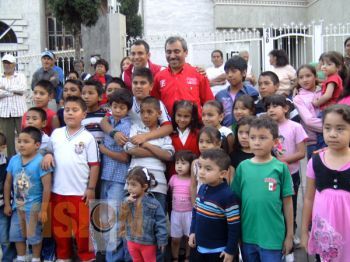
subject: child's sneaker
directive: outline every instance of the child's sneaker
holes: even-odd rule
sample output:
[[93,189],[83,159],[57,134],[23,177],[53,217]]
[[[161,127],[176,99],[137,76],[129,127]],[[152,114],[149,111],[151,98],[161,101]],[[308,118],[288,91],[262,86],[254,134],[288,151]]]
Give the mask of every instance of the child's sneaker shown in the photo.
[[300,238],[298,236],[294,235],[293,240],[293,242],[295,246],[299,246],[301,242]]
[[294,253],[289,253],[289,254],[285,256],[284,261],[287,262],[294,262]]

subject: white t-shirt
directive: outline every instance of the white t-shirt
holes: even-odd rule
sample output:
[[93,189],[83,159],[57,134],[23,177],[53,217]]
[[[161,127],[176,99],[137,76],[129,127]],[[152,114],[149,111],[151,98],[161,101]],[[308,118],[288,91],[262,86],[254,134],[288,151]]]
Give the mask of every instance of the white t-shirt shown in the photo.
[[75,134],[69,135],[66,127],[55,129],[52,134],[50,140],[50,146],[54,155],[55,164],[54,177],[52,192],[62,195],[73,195],[78,196],[83,195],[87,187],[90,171],[90,165],[99,165],[99,153],[97,144],[92,134],[89,132],[82,126]]
[[[159,159],[155,157],[131,157],[130,168],[131,169],[138,166],[146,167],[151,173],[153,173],[158,183],[157,187],[151,189],[150,191],[155,192],[159,192],[165,194],[167,193],[167,182],[164,173],[166,169],[165,163]],[[172,156],[175,151],[170,136],[166,136],[164,137],[150,140],[147,142],[169,152]],[[140,134],[149,133],[149,128],[143,125],[132,125],[130,132],[130,137]],[[124,146],[124,150],[127,151],[130,149],[137,147],[138,146],[131,143],[132,142],[127,142]]]
[[219,131],[221,134],[221,135],[226,137],[231,134],[233,134],[232,129],[229,128],[225,126],[221,126],[219,129]]
[[[215,68],[217,67],[211,67],[207,69],[206,68],[206,73],[209,80],[210,81],[222,74],[225,73],[224,68],[224,63],[222,66]],[[224,89],[229,85],[228,81],[227,80],[226,83],[222,85],[219,85],[211,86],[211,90],[212,90],[214,96],[220,91]]]

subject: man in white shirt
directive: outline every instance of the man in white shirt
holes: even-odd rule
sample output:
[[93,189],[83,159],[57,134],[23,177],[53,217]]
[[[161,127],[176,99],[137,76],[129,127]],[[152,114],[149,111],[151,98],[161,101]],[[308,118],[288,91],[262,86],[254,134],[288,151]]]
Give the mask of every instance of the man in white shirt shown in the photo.
[[252,86],[255,86],[257,82],[255,77],[252,71],[252,66],[249,62],[249,52],[246,50],[239,52],[239,56],[243,58],[247,63],[247,72],[246,76],[245,81],[249,82]]
[[15,132],[19,133],[21,129],[21,123],[23,114],[27,111],[27,107],[25,99],[25,93],[27,89],[27,84],[26,77],[21,73],[15,72],[16,60],[14,56],[10,54],[7,54],[2,57],[4,72],[0,77],[0,131],[6,136],[7,142],[7,150],[8,158],[16,154],[15,145]]
[[206,73],[210,83],[210,86],[214,96],[220,91],[224,89],[228,84],[228,83],[226,79],[226,75],[224,69],[224,65],[223,54],[221,50],[213,50],[211,54],[211,60],[215,67],[211,67],[206,70]]

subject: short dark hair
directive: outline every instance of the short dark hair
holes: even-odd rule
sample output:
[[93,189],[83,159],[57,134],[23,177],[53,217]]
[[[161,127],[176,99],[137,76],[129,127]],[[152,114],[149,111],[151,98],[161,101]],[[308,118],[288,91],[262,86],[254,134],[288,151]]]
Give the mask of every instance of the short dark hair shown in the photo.
[[137,166],[135,167],[129,171],[126,179],[127,181],[131,180],[135,181],[139,183],[143,186],[144,185],[148,185],[148,187],[146,191],[151,188],[155,187],[158,183],[153,174],[149,172],[147,168],[139,166]]
[[97,65],[103,65],[105,68],[107,73],[108,69],[109,71],[109,66],[108,62],[104,59],[100,58],[102,59],[97,60],[94,66],[94,69],[96,69]]
[[264,99],[265,110],[266,109],[267,111],[267,109],[270,105],[286,107],[287,105],[289,108],[289,104],[286,97],[287,96],[275,94],[270,96],[269,96]]
[[135,46],[140,46],[140,45],[144,46],[146,53],[148,54],[150,50],[149,44],[144,40],[140,39],[136,40],[132,45],[132,46],[137,45]]
[[217,109],[219,114],[223,114],[224,112],[224,108],[222,104],[223,103],[218,102],[220,101],[214,100],[210,100],[206,102],[205,103],[203,106],[203,107],[207,106],[211,106],[216,108]]
[[276,73],[275,73],[271,71],[265,71],[261,73],[259,77],[264,76],[265,76],[269,77],[271,81],[272,81],[274,85],[279,85],[279,78]]
[[135,69],[132,75],[132,79],[133,79],[137,76],[146,78],[149,83],[152,84],[153,84],[154,80],[152,72],[149,68],[135,68]]
[[41,143],[42,139],[42,134],[40,130],[34,127],[30,126],[23,128],[20,133],[25,133],[30,135],[30,136],[35,142],[36,144],[37,142]]
[[7,144],[6,137],[1,131],[0,133],[0,146],[6,145]]
[[81,109],[85,112],[87,111],[87,106],[85,102],[81,97],[73,96],[69,96],[69,98],[68,96],[64,102],[64,106],[65,105],[69,102],[73,102],[78,104]]
[[344,48],[349,40],[350,42],[350,37],[347,37],[344,42]]
[[35,85],[35,87],[34,88],[38,86],[42,88],[47,91],[48,94],[51,95],[52,95],[54,91],[54,87],[52,83],[48,80],[39,80]]
[[118,89],[111,94],[109,98],[109,103],[111,106],[113,102],[116,103],[118,103],[126,105],[129,111],[132,107],[133,103],[133,97],[131,91],[125,88],[120,88],[122,89]]
[[150,96],[148,96],[144,98],[141,102],[140,107],[142,107],[142,105],[146,104],[150,104],[154,105],[157,110],[160,110],[160,102],[157,98]]
[[282,67],[287,65],[288,63],[289,65],[289,61],[287,53],[282,49],[274,49],[268,54],[275,57],[276,57],[276,67]]
[[104,92],[104,90],[102,84],[98,81],[91,79],[84,81],[83,85],[83,89],[86,85],[94,86],[97,92],[99,97],[101,97]]
[[176,152],[175,151],[174,157],[174,161],[181,160],[187,161],[191,165],[193,161],[196,157],[196,156],[192,151],[188,150],[180,150]]
[[[73,74],[75,74],[78,79],[79,79],[79,75],[77,71],[73,70],[70,70],[68,73],[68,75]],[[67,78],[67,80],[68,80],[68,79]]]
[[253,128],[258,129],[260,129],[264,128],[268,130],[269,130],[272,135],[273,139],[277,139],[279,134],[278,130],[278,126],[277,122],[270,118],[266,116],[263,116],[256,118],[251,122],[250,126],[250,130]]
[[125,82],[120,78],[118,77],[113,77],[111,81],[109,81],[106,85],[106,90],[108,86],[108,85],[112,83],[114,83],[120,85],[121,88],[126,88]]
[[223,52],[221,50],[217,49],[215,50],[213,50],[211,54],[211,58],[212,57],[214,53],[219,53],[222,59],[223,57]]
[[65,84],[70,83],[75,85],[80,89],[78,90],[82,91],[82,87],[83,85],[82,81],[78,80],[70,79],[68,79],[66,80],[64,85],[67,85]]
[[228,170],[231,164],[230,158],[226,152],[224,150],[220,149],[207,149],[209,150],[205,150],[201,155],[200,158],[204,159],[208,159],[214,162],[220,169],[220,171],[227,170]]
[[237,55],[234,56],[227,60],[224,66],[225,73],[226,72],[230,71],[228,70],[236,69],[240,71],[242,73],[247,70],[247,62],[241,57]]
[[47,114],[45,110],[39,107],[32,107],[28,109],[27,112],[32,111],[37,112],[39,114],[42,121],[46,121],[47,119]]
[[179,36],[171,36],[167,38],[165,44],[165,49],[168,44],[172,44],[178,41],[180,42],[182,47],[185,52],[188,51],[187,43],[185,39],[183,37]]
[[234,110],[235,106],[237,103],[238,102],[242,102],[244,107],[250,110],[253,115],[255,114],[255,104],[254,99],[249,95],[245,94],[236,98],[233,104],[232,109],[232,113]]

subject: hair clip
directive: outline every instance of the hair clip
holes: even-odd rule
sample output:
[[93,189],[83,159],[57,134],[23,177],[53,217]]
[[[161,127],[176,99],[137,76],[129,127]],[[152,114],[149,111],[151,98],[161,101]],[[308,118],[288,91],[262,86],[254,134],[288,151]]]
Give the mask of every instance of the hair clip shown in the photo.
[[150,181],[150,176],[149,176],[147,168],[142,168],[142,170],[144,173],[146,177],[147,181]]

